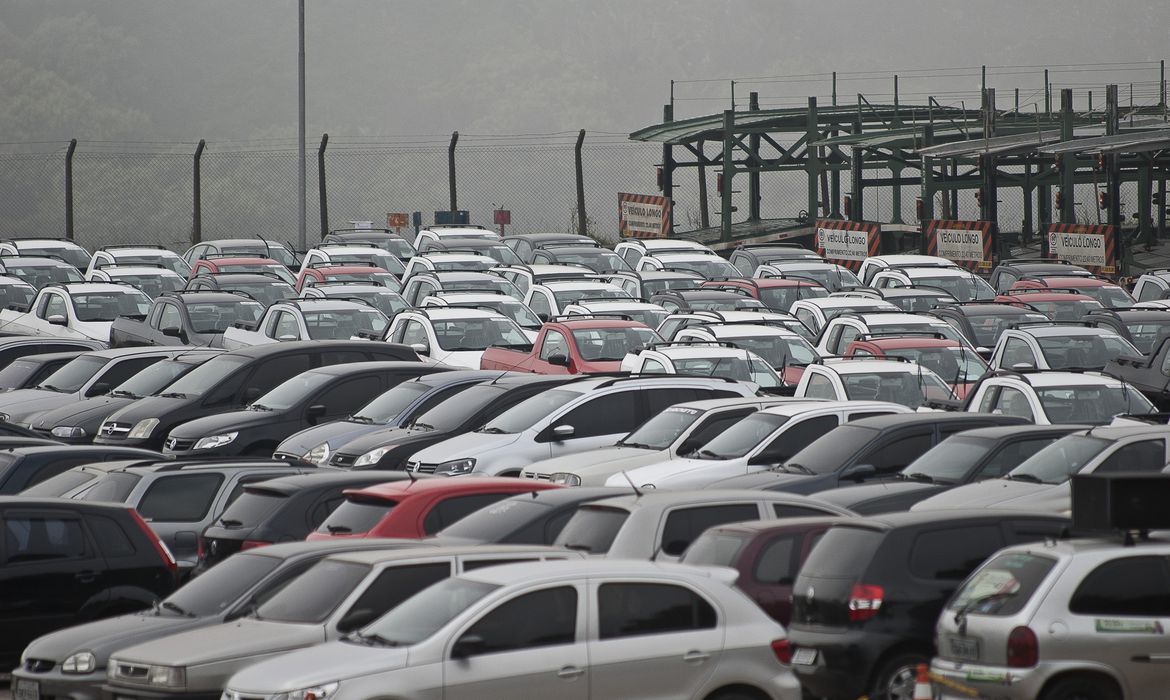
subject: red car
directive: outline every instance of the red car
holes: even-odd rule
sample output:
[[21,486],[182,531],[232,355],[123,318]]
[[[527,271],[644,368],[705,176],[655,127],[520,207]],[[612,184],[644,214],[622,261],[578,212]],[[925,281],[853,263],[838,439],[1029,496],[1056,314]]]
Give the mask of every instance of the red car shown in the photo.
[[889,357],[902,357],[929,369],[949,384],[959,399],[964,399],[968,391],[988,369],[987,363],[972,349],[957,341],[938,334],[918,334],[882,335],[875,334],[859,336],[846,347],[844,354],[848,356]]
[[212,256],[195,261],[188,278],[191,279],[202,274],[233,273],[255,273],[273,275],[290,284],[294,284],[296,280],[286,267],[273,259],[258,257],[242,257],[230,255]]
[[339,264],[329,263],[314,263],[308,268],[301,271],[296,279],[296,289],[299,293],[306,287],[316,286],[330,283],[359,282],[382,285],[395,291],[401,291],[401,285],[396,277],[384,269],[373,265],[362,265],[350,263]]
[[629,352],[663,340],[658,334],[640,322],[598,316],[569,316],[555,318],[543,324],[532,347],[526,350],[516,350],[500,347],[488,347],[481,357],[480,368],[505,371],[532,372],[542,374],[572,374],[620,371],[622,361]]
[[693,542],[682,557],[683,563],[701,566],[733,567],[740,573],[735,585],[762,608],[771,617],[787,627],[790,621],[793,584],[798,572],[817,540],[833,525],[851,521],[844,517],[794,517],[777,520],[740,522],[709,528]]
[[997,296],[993,301],[1031,309],[1043,314],[1056,321],[1080,321],[1089,313],[1102,309],[1103,305],[1091,296],[1070,290],[1060,289],[1037,288],[1011,289]]
[[559,487],[548,482],[499,477],[460,477],[394,481],[359,489],[350,489],[343,492],[346,498],[307,539],[316,540],[345,537],[388,537],[417,539],[432,535],[477,510],[511,496]]
[[700,288],[742,292],[758,300],[770,310],[788,312],[793,302],[807,298],[821,298],[829,296],[829,292],[822,285],[807,279],[774,277],[776,278],[754,278],[732,279],[724,281],[710,281],[702,284]]
[[1124,309],[1134,306],[1135,300],[1125,289],[1108,279],[1096,277],[1074,276],[1061,277],[1053,276],[1051,277],[1026,277],[1014,283],[1008,291],[1023,289],[1061,289],[1076,292],[1091,297],[1107,308]]

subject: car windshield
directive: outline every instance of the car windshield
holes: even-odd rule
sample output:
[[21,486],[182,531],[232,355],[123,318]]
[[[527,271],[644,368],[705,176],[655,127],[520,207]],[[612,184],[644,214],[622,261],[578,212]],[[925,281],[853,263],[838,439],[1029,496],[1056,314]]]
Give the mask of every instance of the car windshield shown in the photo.
[[236,605],[244,595],[279,566],[282,560],[276,557],[266,556],[244,552],[232,556],[198,576],[190,579],[187,583],[170,595],[159,608],[159,615],[177,615],[181,611],[200,617],[216,615]]
[[21,388],[45,366],[39,361],[31,359],[18,359],[9,364],[0,371],[0,390]]
[[903,469],[902,473],[911,479],[916,475],[923,475],[938,483],[955,484],[962,482],[969,472],[974,469],[996,444],[994,440],[964,437],[960,435],[946,439],[920,456]]
[[593,249],[593,252],[572,252],[556,251],[555,255],[557,264],[576,264],[585,266],[597,273],[602,274],[625,271],[632,269],[616,254],[610,251],[602,249]]
[[182,289],[186,285],[186,280],[176,274],[171,274],[160,270],[159,274],[126,274],[108,273],[115,282],[127,284],[153,298],[157,297],[164,292],[176,291]]
[[256,610],[257,619],[289,623],[311,624],[323,622],[370,572],[368,565],[327,559],[319,562],[274,595]]
[[554,542],[554,546],[561,546],[597,555],[607,553],[630,515],[626,509],[604,506],[587,505],[578,507]]
[[290,495],[286,492],[268,489],[261,485],[247,486],[244,490],[226,509],[216,523],[220,526],[231,529],[254,528],[264,523],[281,506],[291,502]]
[[481,246],[476,249],[479,254],[487,255],[503,265],[514,265],[519,266],[524,264],[523,260],[510,248],[506,245],[501,244],[490,246]]
[[286,410],[292,408],[323,387],[338,380],[338,375],[321,372],[307,371],[286,380],[257,399],[252,405],[259,410]]
[[291,285],[277,280],[270,282],[220,282],[220,288],[226,291],[241,292],[249,297],[266,306],[280,300],[293,298],[297,295]]
[[698,289],[703,281],[701,278],[693,277],[680,277],[676,278],[651,279],[642,282],[645,297],[649,297],[657,293],[668,290],[683,290]]
[[149,310],[151,299],[141,292],[133,291],[76,294],[71,295],[78,320],[84,322],[111,322],[121,316],[144,318]]
[[303,317],[310,338],[316,340],[325,340],[330,339],[347,340],[361,332],[373,333],[380,337],[390,323],[385,315],[375,309],[341,309],[329,311],[303,311]]
[[376,638],[385,643],[397,646],[410,646],[426,640],[461,613],[497,589],[497,585],[460,578],[448,578],[420,591],[361,630],[361,634]]
[[922,276],[912,276],[911,280],[915,287],[928,287],[945,291],[958,301],[962,302],[992,300],[996,295],[995,291],[988,283],[976,276],[959,275],[931,276],[924,275]]
[[1137,350],[1143,354],[1148,354],[1153,350],[1154,344],[1162,332],[1170,332],[1170,325],[1163,323],[1143,323],[1139,322],[1127,325],[1126,329],[1132,339],[1132,343]]
[[726,533],[712,530],[708,530],[697,538],[685,552],[680,560],[681,563],[697,566],[733,567],[739,554],[751,538],[747,535]]
[[955,303],[955,298],[948,296],[923,293],[921,294],[900,294],[888,296],[884,299],[907,313],[918,313],[932,310],[937,307]]
[[512,346],[526,347],[530,345],[529,339],[515,323],[509,319],[478,316],[474,317],[442,320],[434,319],[432,324],[439,346],[445,351],[481,351],[491,346],[507,347]]
[[296,278],[282,265],[275,263],[221,263],[217,263],[217,267],[223,272],[238,273],[268,273],[274,275],[283,281],[291,285],[296,283]]
[[119,385],[110,392],[110,396],[120,396],[128,398],[139,398],[153,394],[169,385],[179,377],[197,367],[201,363],[192,361],[163,360],[150,365]]
[[759,336],[736,336],[723,339],[760,356],[774,368],[779,368],[790,365],[806,365],[815,361],[817,357],[815,350],[808,342],[802,339],[785,337],[774,335],[761,335]]
[[1070,294],[1070,298],[1053,301],[1039,301],[1031,299],[1029,294],[1014,296],[1017,300],[1025,302],[1030,307],[1056,321],[1082,321],[1085,315],[1103,308],[1101,304],[1095,300],[1089,299],[1078,299]]
[[497,291],[502,292],[519,300],[523,299],[524,295],[515,285],[505,279],[492,275],[481,279],[452,281],[446,280],[442,282],[442,291],[488,292]]
[[583,394],[573,391],[553,389],[527,399],[501,414],[476,431],[482,433],[495,433],[512,434],[522,432],[543,418],[548,417],[558,409]]
[[742,274],[727,261],[717,256],[706,256],[702,259],[678,260],[664,259],[660,261],[667,267],[679,270],[693,271],[708,279],[722,279],[738,277]]
[[958,400],[949,387],[930,371],[907,371],[905,372],[871,372],[842,374],[841,378],[844,384],[847,400],[860,400],[887,401],[914,408],[921,406],[928,401],[940,400],[953,401]]
[[1136,348],[1119,336],[1111,334],[1092,335],[1076,333],[1056,336],[1041,336],[1036,339],[1047,363],[1051,369],[1101,369],[1118,356],[1133,356],[1139,354]]
[[326,283],[337,282],[362,282],[379,285],[395,291],[401,291],[401,285],[396,277],[387,272],[372,271],[368,272],[330,273],[326,271],[323,275]]
[[185,278],[189,274],[190,268],[181,257],[161,254],[161,250],[159,255],[127,255],[121,254],[115,256],[116,265],[132,266],[136,264],[163,265],[166,269]]
[[778,268],[785,277],[797,277],[809,279],[832,291],[846,291],[864,286],[852,271],[839,265],[814,264],[810,265],[792,264],[778,264]]
[[1078,292],[1093,298],[1107,308],[1118,309],[1126,309],[1132,307],[1136,301],[1120,287],[1113,285],[1102,285],[1097,287],[1084,287],[1078,288]]
[[759,299],[768,309],[787,312],[795,301],[807,298],[823,298],[829,296],[829,291],[821,286],[802,285],[791,287],[767,287],[759,289]]
[[1129,385],[1108,386],[1104,385],[1041,387],[1035,390],[1046,415],[1051,422],[1056,424],[1069,423],[1101,424],[1110,422],[1114,416],[1122,414],[1144,415],[1156,412],[1154,406],[1146,397]]
[[459,394],[454,400],[444,401],[418,416],[413,420],[410,427],[418,427],[429,430],[448,431],[457,429],[484,408],[507,393],[508,387],[496,384],[486,383],[473,386]]
[[699,376],[720,377],[740,381],[753,382],[764,388],[780,387],[784,384],[771,366],[760,358],[736,356],[724,357],[672,359],[676,373]]
[[949,340],[955,340],[965,345],[969,342],[958,330],[941,321],[928,322],[882,323],[878,321],[870,321],[871,333],[885,335],[924,333],[938,334]]
[[99,474],[92,471],[75,468],[51,477],[19,492],[21,496],[33,498],[50,497],[62,497],[81,486],[98,478]]
[[994,557],[966,580],[948,604],[947,609],[970,615],[1002,616],[1015,614],[1021,611],[1057,563],[1055,559],[1026,552],[1008,552]]
[[580,289],[557,289],[552,292],[558,308],[562,309],[571,304],[577,303],[580,299],[630,299],[629,294],[620,288],[608,286]]
[[652,450],[664,450],[670,447],[685,431],[705,414],[705,410],[681,406],[673,406],[652,417],[616,444]]
[[1000,314],[981,314],[968,316],[968,320],[974,332],[976,344],[981,347],[993,348],[996,344],[1001,333],[1013,324],[1026,323],[1042,323],[1050,320],[1047,316],[1040,313],[1031,312],[1023,313],[1010,313]]
[[392,317],[401,311],[409,308],[409,304],[397,292],[389,291],[366,291],[350,292],[337,296],[348,296],[364,300],[374,307],[388,318]]
[[929,369],[945,381],[953,384],[971,382],[979,378],[988,368],[986,363],[978,354],[966,347],[935,347],[921,348],[892,348],[884,351],[886,356],[904,358]]
[[1085,435],[1070,435],[1059,439],[1037,452],[1010,472],[1005,479],[1037,481],[1047,484],[1061,484],[1067,481],[1090,461],[1114,443],[1112,441]]
[[842,425],[831,430],[792,456],[788,463],[797,464],[814,474],[825,474],[834,473],[850,460],[856,453],[868,445],[879,434],[876,429],[854,425]]
[[43,380],[36,388],[67,393],[73,393],[77,392],[110,362],[107,358],[92,356],[80,356],[62,366]]
[[493,299],[489,301],[482,301],[471,303],[458,302],[454,305],[463,307],[472,306],[488,307],[509,318],[522,328],[537,329],[542,325],[541,321],[531,309],[524,304],[509,297],[505,297],[501,295],[501,299]]
[[319,533],[335,535],[359,535],[368,532],[393,511],[397,504],[395,501],[377,498],[371,498],[352,494],[334,510],[328,516],[317,529]]
[[198,397],[217,387],[239,369],[250,361],[243,357],[219,356],[211,359],[181,377],[167,388],[166,394],[176,394],[188,397]]
[[621,361],[629,353],[639,348],[644,348],[655,342],[660,342],[662,338],[648,328],[629,326],[631,327],[620,327],[585,329],[575,329],[571,331],[578,352],[584,361]]
[[36,289],[30,285],[13,283],[0,286],[0,308],[5,309],[15,306],[27,309],[31,303],[36,294]]
[[257,302],[240,299],[240,301],[187,303],[186,307],[192,328],[197,333],[222,333],[234,323],[241,322],[252,324],[259,320],[264,310],[264,306]]
[[335,253],[330,256],[330,262],[338,265],[355,264],[362,264],[371,265],[383,271],[399,276],[405,272],[405,267],[397,256],[380,249],[371,248],[367,251],[355,252]]
[[35,257],[46,257],[59,258],[75,268],[82,270],[87,268],[91,259],[91,255],[81,248],[68,246],[41,247],[18,245],[18,249],[21,255]]
[[71,266],[63,264],[52,265],[38,264],[30,265],[21,263],[10,257],[4,257],[2,264],[6,275],[18,278],[39,289],[44,286],[51,283],[83,282],[84,278],[78,270]]
[[410,406],[421,397],[434,389],[431,385],[417,380],[411,380],[399,384],[390,390],[382,394],[357,411],[352,417],[359,422],[384,425],[397,418]]
[[760,412],[748,416],[729,427],[699,448],[694,456],[701,459],[722,460],[739,458],[744,456],[770,436],[779,428],[790,420],[790,417],[766,412]]

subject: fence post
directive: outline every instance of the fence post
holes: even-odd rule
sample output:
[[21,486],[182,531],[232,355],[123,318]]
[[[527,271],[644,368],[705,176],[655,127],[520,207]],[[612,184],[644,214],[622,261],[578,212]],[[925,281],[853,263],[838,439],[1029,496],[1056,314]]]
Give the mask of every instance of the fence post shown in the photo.
[[65,235],[68,240],[74,240],[74,212],[73,189],[73,159],[77,145],[77,139],[70,140],[65,159]]
[[578,235],[587,236],[585,201],[583,175],[583,169],[582,150],[586,132],[584,129],[580,129],[575,146],[575,171],[576,187]]
[[205,148],[205,140],[200,138],[193,156],[193,222],[191,234],[191,245],[200,244],[202,235],[201,228],[201,157]]
[[318,152],[318,171],[319,193],[320,228],[322,240],[326,237],[329,231],[329,223],[327,197],[327,189],[325,163],[325,155],[329,136],[325,132],[322,137]]
[[450,208],[452,223],[454,223],[457,209],[457,194],[456,179],[455,156],[455,151],[459,136],[456,130],[452,135],[449,146],[448,157],[449,178]]

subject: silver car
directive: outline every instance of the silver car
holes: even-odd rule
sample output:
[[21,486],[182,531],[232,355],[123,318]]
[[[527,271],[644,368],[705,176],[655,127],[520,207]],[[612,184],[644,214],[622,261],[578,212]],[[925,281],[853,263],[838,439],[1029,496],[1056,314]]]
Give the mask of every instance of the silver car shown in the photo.
[[932,661],[932,670],[943,677],[942,698],[968,698],[973,696],[1011,700],[1138,700],[1168,697],[1166,664],[1170,659],[1170,642],[1165,629],[1170,620],[1170,539],[1157,538],[1126,547],[1118,539],[1083,539],[1006,547],[978,569],[960,588],[937,623],[938,656]]
[[348,639],[293,653],[252,666],[229,679],[224,700],[280,700],[311,697],[326,700],[358,700],[392,697],[398,700],[482,700],[488,698],[554,698],[558,700],[679,698],[797,700],[802,691],[787,665],[789,648],[783,628],[731,585],[736,575],[731,570],[629,561],[567,561],[494,567],[448,579],[422,592]]

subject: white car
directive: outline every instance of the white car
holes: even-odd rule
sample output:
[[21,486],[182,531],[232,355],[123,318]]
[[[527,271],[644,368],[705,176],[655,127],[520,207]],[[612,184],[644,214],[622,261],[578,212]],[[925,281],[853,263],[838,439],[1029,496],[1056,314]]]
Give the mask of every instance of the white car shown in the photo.
[[749,397],[692,401],[674,405],[648,420],[616,444],[562,457],[535,462],[522,470],[521,477],[547,480],[567,486],[602,486],[608,477],[619,472],[689,454],[730,427],[761,409],[796,400],[791,398],[778,397],[772,398]]
[[402,700],[482,700],[489,698],[584,700],[595,698],[634,700],[677,698],[799,700],[802,691],[788,665],[789,649],[783,627],[763,614],[750,599],[731,587],[736,573],[728,569],[622,561],[567,561],[493,566],[453,577],[428,588],[349,638],[267,660],[237,673],[226,684],[223,700],[295,698],[341,700],[393,697]]
[[522,296],[534,285],[553,280],[596,279],[597,275],[590,269],[583,266],[567,265],[532,264],[530,265],[498,266],[490,269],[490,273],[497,275],[509,281],[519,290]]
[[731,380],[749,382],[764,390],[783,388],[784,382],[765,360],[749,350],[706,341],[686,342],[657,343],[639,351],[628,353],[622,361],[621,370],[635,374],[670,374],[711,377],[720,377]]
[[332,299],[357,300],[372,306],[381,312],[389,319],[410,307],[399,293],[381,284],[370,282],[330,282],[325,284],[305,286],[299,295],[300,299]]
[[771,466],[783,463],[809,444],[840,425],[861,418],[898,413],[909,413],[912,409],[896,404],[879,401],[811,401],[791,401],[764,409],[731,426],[688,456],[671,459],[612,476],[604,483],[610,487],[633,483],[641,488],[650,487],[662,489],[698,489],[727,478],[766,470]]
[[794,396],[835,400],[868,400],[893,402],[915,410],[930,402],[944,402],[957,405],[958,400],[949,385],[931,370],[921,365],[900,359],[859,356],[847,358],[828,358],[806,367]]
[[[797,365],[801,366],[813,363],[819,356],[811,344],[801,335],[784,327],[746,322],[715,322],[688,326],[676,332],[673,341],[725,342],[751,351],[762,358],[778,371]],[[782,377],[785,381],[794,384],[799,378]]]
[[393,254],[373,243],[350,243],[323,243],[305,253],[300,270],[302,273],[311,267],[326,264],[350,264],[371,265],[403,279],[405,269],[401,261]]
[[741,273],[729,262],[720,256],[701,252],[694,253],[672,252],[658,252],[639,258],[635,267],[635,271],[656,270],[683,270],[697,273],[709,280],[739,277]]
[[582,299],[600,299],[633,300],[626,291],[615,285],[595,279],[582,278],[580,279],[552,279],[530,286],[525,295],[524,302],[539,316],[546,318],[562,315],[564,309]]
[[92,256],[85,248],[68,239],[56,238],[25,238],[0,241],[0,256],[18,256],[47,257],[61,260],[74,267],[79,271],[87,269]]
[[473,253],[451,252],[431,252],[417,255],[409,260],[401,277],[404,281],[415,275],[424,272],[486,272],[499,265],[498,261],[486,255],[481,255]]
[[700,243],[691,240],[662,238],[648,239],[631,238],[622,240],[613,248],[631,267],[637,269],[637,262],[644,256],[669,252],[674,253],[701,253],[711,255],[716,255],[712,249]]
[[337,299],[314,298],[286,300],[271,304],[256,324],[238,323],[226,329],[221,342],[225,349],[232,350],[263,344],[307,340],[348,340],[356,336],[380,338],[390,322],[385,315],[368,303]]
[[528,306],[506,293],[496,290],[491,290],[486,292],[454,291],[440,291],[426,297],[422,301],[421,307],[478,308],[495,311],[511,319],[529,336],[530,342],[534,342],[543,323]]
[[141,264],[130,265],[114,264],[112,265],[103,265],[89,273],[87,277],[88,281],[122,284],[127,285],[144,293],[152,299],[166,292],[172,292],[184,289],[187,279],[160,264],[148,266]]
[[831,292],[849,291],[861,287],[861,282],[852,271],[838,264],[815,260],[792,260],[790,261],[775,261],[758,267],[753,273],[753,278],[788,278],[805,279],[815,282]]
[[1143,415],[1156,412],[1153,404],[1134,387],[1116,378],[1096,372],[1075,372],[1047,371],[1031,373],[1020,373],[1000,370],[983,378],[968,394],[966,411],[1001,414],[1023,417],[1037,424],[1109,424],[1115,416],[1125,414]]
[[438,241],[453,238],[474,238],[499,239],[500,237],[495,231],[476,225],[457,225],[455,226],[433,226],[421,229],[414,240],[415,247],[420,248],[425,241]]
[[894,312],[878,311],[847,312],[836,315],[823,329],[816,349],[820,355],[842,355],[851,342],[865,335],[890,335],[904,333],[927,333],[934,334],[970,347],[970,343],[960,331],[938,317],[922,314],[909,314],[898,310]]
[[597,315],[604,316],[611,315],[628,317],[632,320],[643,324],[652,329],[657,328],[668,315],[667,310],[660,305],[638,300],[610,299],[595,299],[585,298],[567,306],[561,311],[564,316],[585,315]]
[[85,272],[87,278],[95,270],[107,265],[132,265],[145,264],[153,266],[160,265],[185,278],[190,274],[191,266],[180,255],[161,246],[136,244],[105,246],[95,251]]
[[538,461],[612,445],[635,427],[674,404],[689,400],[754,396],[755,388],[748,385],[725,380],[670,375],[659,377],[591,377],[587,375],[527,399],[501,414],[477,430],[450,438],[412,455],[406,468],[419,473],[451,475],[470,474],[518,476],[525,467]]
[[1041,323],[1006,329],[1001,333],[989,363],[992,369],[1026,370],[1102,369],[1112,360],[1122,356],[1141,356],[1141,352],[1112,329],[1055,323]]
[[660,336],[669,341],[673,339],[682,329],[697,325],[705,325],[714,323],[727,324],[745,324],[780,328],[792,331],[811,343],[816,340],[816,334],[807,326],[791,314],[765,309],[730,311],[698,310],[672,313],[656,329]]
[[28,313],[9,309],[0,311],[0,328],[9,333],[70,338],[84,338],[109,343],[111,328],[115,319],[121,316],[145,318],[151,304],[151,299],[138,290],[119,284],[82,282],[62,284],[54,283],[42,288],[32,302]]
[[870,281],[869,286],[879,289],[907,287],[938,289],[944,291],[959,302],[982,301],[993,301],[996,295],[995,290],[980,277],[963,268],[929,267],[906,267],[877,272]]
[[938,268],[959,268],[954,262],[948,259],[935,256],[908,254],[896,254],[867,257],[861,264],[858,275],[864,285],[869,285],[876,273],[884,270],[914,267],[919,268],[929,267]]
[[421,355],[429,357],[432,361],[467,369],[479,369],[484,350],[490,346],[524,348],[531,346],[530,338],[514,321],[500,313],[487,309],[451,307],[429,307],[403,311],[396,316],[385,335],[387,341],[411,346]]
[[830,295],[829,297],[800,299],[792,304],[789,311],[814,333],[820,333],[830,320],[844,313],[862,313],[870,311],[902,312],[899,307],[881,299]]

